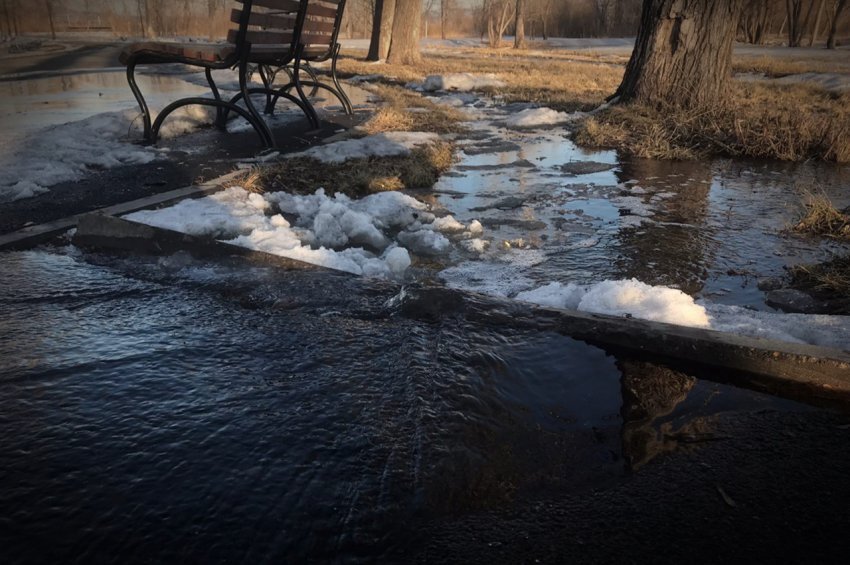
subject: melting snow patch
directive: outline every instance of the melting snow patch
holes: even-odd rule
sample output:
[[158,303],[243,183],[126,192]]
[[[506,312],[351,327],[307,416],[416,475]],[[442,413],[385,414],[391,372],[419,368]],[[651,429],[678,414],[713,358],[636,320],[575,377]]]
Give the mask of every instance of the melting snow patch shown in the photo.
[[517,128],[524,128],[548,125],[554,125],[572,122],[586,115],[578,111],[574,113],[559,112],[549,108],[537,108],[535,109],[526,109],[510,116],[505,122],[508,127]]
[[398,192],[383,192],[355,200],[341,194],[329,198],[322,189],[311,195],[301,196],[284,193],[252,194],[239,187],[232,187],[208,197],[195,200],[185,200],[172,207],[159,210],[136,212],[125,217],[130,220],[200,236],[209,236],[229,243],[359,275],[400,278],[412,263],[408,250],[425,255],[440,255],[451,251],[451,241],[439,231],[449,228],[465,235],[476,228],[472,224],[466,226],[448,216],[435,226],[436,219],[426,204]]
[[586,287],[570,283],[565,285],[557,282],[529,291],[518,293],[515,298],[545,306],[619,316],[630,315],[637,318],[686,326],[704,328],[740,335],[796,343],[803,343],[846,350],[850,349],[850,317],[842,316],[787,314],[754,311],[734,306],[711,304],[697,304],[691,297],[679,290],[663,287],[655,287],[632,280],[606,281]]
[[152,162],[156,157],[156,151],[127,143],[127,126],[136,114],[132,111],[96,115],[84,120],[43,129],[25,137],[15,144],[21,149],[11,155],[4,155],[0,160],[0,201],[17,200],[48,191],[48,187],[62,182],[82,179],[90,169],[108,168],[126,164],[142,164]]
[[711,324],[705,308],[695,303],[692,297],[679,290],[663,287],[654,287],[633,279],[630,280],[606,281],[587,287],[581,287],[572,283],[565,285],[557,282],[532,291],[518,293],[516,299],[549,306],[617,316],[631,315],[636,318],[686,326],[707,328]]
[[287,157],[308,157],[329,163],[341,163],[349,159],[364,158],[376,156],[397,156],[408,155],[413,148],[439,141],[439,135],[425,132],[387,132],[356,139],[340,141],[321,146],[314,147],[303,152],[287,155]]
[[444,90],[467,91],[480,90],[484,88],[496,88],[506,85],[493,74],[452,73],[443,75],[433,75],[426,77],[422,89],[429,92]]

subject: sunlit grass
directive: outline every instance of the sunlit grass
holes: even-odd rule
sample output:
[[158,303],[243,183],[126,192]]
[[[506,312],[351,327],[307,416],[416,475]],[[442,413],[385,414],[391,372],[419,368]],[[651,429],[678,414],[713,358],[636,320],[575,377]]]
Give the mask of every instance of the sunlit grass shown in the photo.
[[838,210],[827,196],[819,191],[805,189],[801,194],[803,210],[801,216],[792,229],[796,233],[826,237],[850,241],[850,214],[846,211]]
[[455,152],[453,144],[446,142],[437,142],[415,148],[408,155],[400,156],[351,159],[341,163],[328,163],[309,158],[287,158],[252,169],[233,183],[253,192],[263,193],[282,191],[295,194],[311,194],[321,187],[330,195],[342,193],[354,198],[358,198],[377,192],[415,188],[429,188],[453,165]]
[[698,110],[685,110],[675,107],[653,107],[635,104],[615,106],[588,120],[576,134],[578,144],[592,147],[617,148],[640,157],[660,159],[692,159],[716,155],[798,161],[812,159],[850,163],[850,93],[836,95],[818,88],[801,85],[783,86],[754,83],[732,83],[730,98],[716,105]]
[[369,134],[373,134],[390,131],[418,131],[442,134],[461,132],[465,129],[462,123],[469,118],[465,113],[453,107],[438,104],[404,88],[390,85],[376,85],[372,91],[383,100],[383,105],[378,108],[370,119],[360,126],[359,130]]

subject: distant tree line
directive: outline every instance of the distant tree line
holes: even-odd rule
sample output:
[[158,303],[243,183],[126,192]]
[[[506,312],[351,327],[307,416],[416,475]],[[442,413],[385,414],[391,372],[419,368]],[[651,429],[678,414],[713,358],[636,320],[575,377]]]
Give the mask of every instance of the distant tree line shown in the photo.
[[[636,35],[641,13],[642,0],[415,0],[420,10],[417,32],[420,37],[442,37],[479,36],[493,46],[501,45],[505,36],[513,36],[513,46],[522,47],[528,38],[543,39],[550,37],[632,37]],[[13,36],[28,33],[52,33],[72,31],[95,31],[130,37],[158,37],[165,36],[222,37],[230,26],[229,17],[232,2],[228,0],[0,0],[0,35]],[[790,46],[809,46],[824,43],[832,49],[850,33],[850,0],[750,0],[745,3],[737,35],[737,40],[755,44],[780,41]],[[394,13],[397,1],[415,5],[407,0],[348,0],[343,25],[343,38],[372,38],[376,14],[385,18]],[[391,16],[384,25],[393,21]]]

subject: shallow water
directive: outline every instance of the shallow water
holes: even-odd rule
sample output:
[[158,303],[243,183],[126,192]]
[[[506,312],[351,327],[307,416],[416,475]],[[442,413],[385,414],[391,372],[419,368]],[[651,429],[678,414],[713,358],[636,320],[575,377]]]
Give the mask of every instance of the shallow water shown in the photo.
[[[137,107],[130,89],[123,68],[110,72],[88,72],[0,82],[0,97],[4,102],[0,114],[0,125],[8,135],[29,133],[45,127],[81,120],[97,114]],[[172,75],[155,75],[138,73],[138,83],[152,108],[158,108],[177,98],[207,93],[209,89],[198,86]]]
[[[555,281],[588,284],[607,279],[637,278],[645,283],[677,287],[694,296],[719,303],[765,309],[764,294],[755,286],[759,278],[782,277],[787,266],[824,260],[847,247],[827,240],[792,235],[786,230],[800,214],[800,189],[823,191],[839,207],[850,205],[850,167],[824,163],[755,163],[720,160],[705,162],[664,162],[623,158],[610,151],[588,151],[577,148],[557,127],[513,132],[498,125],[506,111],[497,107],[480,110],[483,120],[475,124],[473,135],[459,141],[464,150],[455,172],[439,180],[437,203],[463,221],[479,219],[488,229],[484,237],[491,240],[490,250],[481,256],[455,256],[454,266],[442,275],[450,285],[510,296],[527,289]],[[576,171],[570,167],[594,162],[588,171]]]
[[82,254],[72,248],[0,253],[0,495],[3,555],[10,560],[90,561],[175,560],[271,562],[311,559],[368,560],[404,553],[417,544],[417,525],[433,517],[497,507],[533,494],[586,491],[626,480],[632,461],[670,448],[664,434],[651,434],[635,448],[634,428],[685,429],[695,420],[730,410],[800,409],[789,402],[681,376],[673,378],[675,393],[658,403],[663,409],[637,421],[622,419],[635,399],[622,397],[622,378],[642,375],[663,384],[662,373],[613,358],[599,349],[556,334],[476,326],[450,318],[432,325],[402,317],[386,302],[398,292],[392,285],[324,273],[284,273],[258,268],[230,268],[177,256],[160,259],[128,259]]

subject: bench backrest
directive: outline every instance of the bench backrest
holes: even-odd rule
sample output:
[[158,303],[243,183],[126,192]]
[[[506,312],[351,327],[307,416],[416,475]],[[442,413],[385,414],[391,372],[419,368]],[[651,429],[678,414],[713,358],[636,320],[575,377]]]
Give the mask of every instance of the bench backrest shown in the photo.
[[279,48],[282,53],[294,53],[298,42],[302,40],[304,22],[309,0],[236,0],[243,8],[234,8],[231,13],[231,22],[239,24],[238,28],[229,30],[227,41],[236,45],[239,51],[248,44],[255,46],[262,46],[264,50]]
[[302,42],[310,60],[324,60],[331,56],[339,35],[346,0],[309,0],[306,16],[303,26]]

